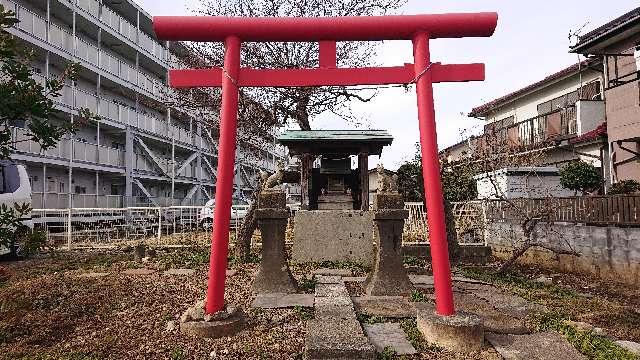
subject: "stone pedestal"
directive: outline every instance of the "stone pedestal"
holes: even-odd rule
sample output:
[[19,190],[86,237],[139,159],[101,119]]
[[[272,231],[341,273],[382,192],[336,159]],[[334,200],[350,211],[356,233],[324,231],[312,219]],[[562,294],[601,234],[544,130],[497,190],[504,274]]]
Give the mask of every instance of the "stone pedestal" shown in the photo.
[[[253,283],[253,290],[257,293],[282,293],[289,294],[297,292],[297,285],[287,265],[285,250],[285,234],[289,213],[285,208],[285,196],[283,192],[279,191],[265,191],[259,195],[258,204],[259,208],[256,211],[256,217],[262,238],[262,258],[259,270]],[[262,206],[270,206],[268,209]]]
[[376,237],[378,241],[378,250],[373,271],[367,280],[365,287],[367,295],[372,296],[408,296],[414,288],[410,281],[402,262],[401,249],[404,220],[409,216],[408,211],[397,209],[383,209],[375,211],[374,220],[376,227]]
[[421,303],[417,305],[417,327],[424,337],[426,341],[454,352],[467,353],[478,352],[482,350],[484,343],[484,334],[483,319],[477,315],[460,311],[451,316],[442,316],[435,313],[433,305]]
[[232,306],[226,307],[222,310],[212,315],[206,315],[204,312],[205,301],[199,301],[193,306],[186,310],[182,315],[180,319],[180,331],[185,334],[206,338],[218,338],[226,336],[231,336],[242,330],[246,324],[244,314],[239,310]]

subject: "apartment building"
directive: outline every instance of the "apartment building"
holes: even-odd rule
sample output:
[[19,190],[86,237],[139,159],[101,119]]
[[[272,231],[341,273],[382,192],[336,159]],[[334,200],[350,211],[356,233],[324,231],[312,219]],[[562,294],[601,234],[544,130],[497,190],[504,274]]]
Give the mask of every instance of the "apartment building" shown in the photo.
[[610,160],[612,168],[611,179],[614,182],[631,179],[640,181],[640,8],[637,8],[581,36],[575,45],[571,46],[571,52],[599,59],[604,64],[604,97],[606,104],[607,130],[610,150]]
[[540,166],[558,166],[569,161],[578,159],[589,162],[602,169],[605,176],[609,173],[607,162],[608,150],[606,139],[605,111],[602,93],[602,63],[596,59],[591,59],[570,66],[525,87],[475,108],[470,112],[469,116],[485,120],[484,135],[469,138],[442,151],[441,155],[450,161],[457,161],[465,157],[473,157],[475,147],[484,145],[485,135],[490,134],[492,139],[498,139],[501,143],[513,148],[515,153],[524,153],[533,152],[540,153]]
[[[172,92],[166,85],[168,69],[182,66],[178,54],[188,51],[182,43],[161,43],[154,38],[151,16],[130,0],[107,1],[87,0],[0,0],[5,9],[14,10],[20,22],[9,31],[25,45],[34,49],[35,55],[32,66],[37,80],[59,75],[70,61],[81,63],[81,69],[78,80],[65,85],[61,95],[54,100],[59,113],[54,121],[66,120],[77,121],[77,108],[87,108],[98,115],[98,119],[83,123],[77,133],[66,137],[54,148],[43,152],[35,142],[25,141],[24,123],[16,122],[11,129],[18,148],[12,158],[27,165],[33,189],[33,209],[110,208],[147,205],[201,205],[214,194],[217,159],[217,135],[203,122],[201,114],[194,114],[168,102]],[[240,146],[237,151],[236,196],[243,196],[252,189],[259,170],[273,171],[275,162],[285,158],[285,149],[275,145],[274,137],[252,140],[251,149]]]

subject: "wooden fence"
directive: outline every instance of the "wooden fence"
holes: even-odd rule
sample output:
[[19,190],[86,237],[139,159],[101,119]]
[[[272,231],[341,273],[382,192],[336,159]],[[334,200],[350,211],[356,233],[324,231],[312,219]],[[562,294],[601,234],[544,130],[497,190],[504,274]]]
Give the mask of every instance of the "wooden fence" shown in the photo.
[[580,223],[604,226],[608,225],[629,226],[640,226],[640,195],[618,195],[614,196],[589,196],[562,198],[492,200],[487,203],[486,215],[489,220],[517,220],[529,217],[542,217],[552,222],[559,222]]

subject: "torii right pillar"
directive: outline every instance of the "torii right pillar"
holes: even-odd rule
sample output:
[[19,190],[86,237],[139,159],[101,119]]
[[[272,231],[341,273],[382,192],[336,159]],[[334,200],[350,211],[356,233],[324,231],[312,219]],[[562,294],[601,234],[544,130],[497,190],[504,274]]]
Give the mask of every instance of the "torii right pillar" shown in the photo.
[[424,187],[427,210],[427,217],[429,229],[429,239],[434,279],[434,287],[436,295],[436,311],[441,315],[447,316],[455,313],[453,298],[452,282],[450,268],[444,211],[443,195],[440,177],[440,168],[437,139],[433,90],[432,72],[428,70],[431,65],[429,43],[429,37],[428,33],[418,32],[413,39],[413,47],[415,68],[418,114]]

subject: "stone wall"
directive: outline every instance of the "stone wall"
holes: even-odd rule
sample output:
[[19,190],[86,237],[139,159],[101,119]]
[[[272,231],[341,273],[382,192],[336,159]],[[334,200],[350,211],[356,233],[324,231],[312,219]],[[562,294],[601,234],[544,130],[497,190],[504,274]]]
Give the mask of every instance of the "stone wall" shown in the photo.
[[[598,276],[602,278],[636,285],[640,284],[640,228],[602,227],[573,224],[556,223],[556,224],[539,224],[534,233],[535,241],[574,250],[581,256],[567,255],[559,255],[541,248],[530,248],[520,259],[520,263],[536,265],[568,272],[574,272]],[[503,259],[509,258],[514,247],[518,246],[522,238],[522,229],[517,221],[491,221],[486,228],[486,238],[494,256]]]

